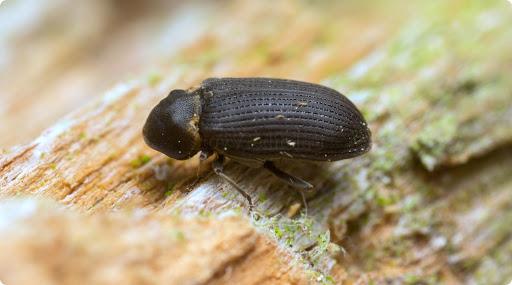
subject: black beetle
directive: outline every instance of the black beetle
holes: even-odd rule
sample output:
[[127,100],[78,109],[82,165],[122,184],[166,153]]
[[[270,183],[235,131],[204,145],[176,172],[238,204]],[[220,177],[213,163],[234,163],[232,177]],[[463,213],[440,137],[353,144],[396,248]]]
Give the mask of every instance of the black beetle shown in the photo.
[[182,90],[174,90],[151,111],[143,128],[143,135],[146,143],[152,148],[178,160],[188,159],[201,151],[200,159],[204,160],[216,152],[217,157],[213,164],[214,171],[234,186],[248,201],[252,210],[252,199],[229,177],[223,173],[224,156],[244,164],[255,167],[263,167],[288,184],[301,189],[310,189],[312,185],[277,168],[273,162],[277,160],[298,160],[333,161],[355,157],[368,152],[371,147],[371,133],[360,111],[345,96],[330,88],[315,84],[291,80],[268,78],[210,78],[202,82],[199,88],[190,91]]

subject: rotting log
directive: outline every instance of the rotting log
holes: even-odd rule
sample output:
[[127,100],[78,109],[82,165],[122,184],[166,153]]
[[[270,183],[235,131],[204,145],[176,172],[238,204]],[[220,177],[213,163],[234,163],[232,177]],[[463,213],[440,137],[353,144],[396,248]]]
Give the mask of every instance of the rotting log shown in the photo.
[[[261,283],[261,268],[274,262],[277,266],[263,282],[318,282],[322,283],[351,282],[443,283],[452,284],[502,284],[512,277],[512,228],[512,109],[512,55],[509,51],[512,43],[512,11],[506,2],[456,1],[449,3],[435,1],[422,5],[421,17],[412,19],[384,43],[356,57],[360,58],[348,70],[336,68],[345,39],[335,36],[336,13],[321,14],[302,3],[280,8],[290,14],[275,21],[302,34],[268,32],[262,45],[256,37],[242,38],[248,42],[245,47],[230,45],[227,39],[240,30],[236,16],[222,23],[226,30],[213,32],[186,48],[162,69],[159,82],[152,78],[136,80],[119,85],[94,104],[86,106],[62,120],[30,144],[4,153],[0,159],[0,197],[42,195],[89,214],[83,223],[86,227],[97,218],[129,226],[130,216],[121,221],[109,218],[112,210],[126,211],[140,209],[150,212],[148,218],[166,224],[159,219],[176,219],[167,228],[196,232],[201,237],[211,230],[222,228],[230,237],[217,233],[224,248],[239,248],[242,253],[231,255],[229,268],[196,282],[207,284],[226,281],[231,277],[245,284]],[[317,191],[308,197],[308,214],[303,210],[291,214],[301,196],[263,171],[229,163],[225,171],[251,193],[261,218],[247,217],[244,201],[230,186],[211,173],[209,164],[199,165],[197,160],[173,161],[147,148],[141,139],[140,130],[149,109],[171,89],[192,86],[213,73],[217,75],[273,75],[320,82],[341,91],[361,106],[373,132],[374,148],[368,155],[351,160],[319,165],[305,163],[283,167],[316,184]],[[243,246],[254,248],[261,246],[266,253],[251,258]],[[307,65],[314,49],[321,49],[321,60]],[[206,249],[200,259],[218,261],[210,255],[219,252]],[[162,249],[149,237],[147,245],[151,250]],[[105,236],[99,248],[107,249],[111,240]],[[200,221],[184,222],[180,219],[207,219],[203,227]],[[212,241],[206,238],[194,240],[198,246]],[[56,223],[72,224],[65,215]],[[234,238],[246,234],[253,243]],[[73,239],[70,235],[63,234],[58,238]],[[192,254],[194,248],[180,248]],[[166,245],[180,247],[179,242]]]

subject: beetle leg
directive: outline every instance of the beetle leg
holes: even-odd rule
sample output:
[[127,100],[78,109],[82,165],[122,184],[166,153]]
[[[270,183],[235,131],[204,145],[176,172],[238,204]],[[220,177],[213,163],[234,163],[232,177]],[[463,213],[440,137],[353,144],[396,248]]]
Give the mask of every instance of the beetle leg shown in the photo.
[[199,162],[197,170],[197,175],[196,175],[199,179],[200,170],[201,172],[201,167],[202,163],[208,159],[212,154],[213,156],[213,151],[212,151],[208,148],[202,148],[200,152],[199,158]]
[[270,161],[266,161],[263,166],[264,168],[268,170],[278,178],[289,185],[295,188],[298,188],[299,193],[301,196],[305,211],[306,217],[308,213],[308,207],[304,191],[307,191],[313,188],[313,185],[308,182],[301,179],[297,177],[291,175],[283,171],[276,167],[274,163]]
[[300,190],[298,190],[301,196],[304,207],[304,211],[306,218],[308,215],[308,206],[306,198],[304,191],[299,189]]
[[218,155],[216,159],[214,160],[213,164],[213,168],[214,172],[233,186],[248,202],[249,206],[249,212],[252,212],[253,208],[253,204],[252,201],[251,196],[242,189],[233,179],[226,175],[223,171],[224,156],[222,155]]
[[274,163],[270,161],[266,161],[263,166],[263,167],[269,171],[284,182],[291,186],[295,188],[301,189],[308,190],[313,188],[313,185],[308,182],[297,177],[291,175],[287,173],[276,167]]
[[202,149],[200,152],[199,158],[201,162],[202,161],[206,160],[214,153],[211,150],[207,149]]

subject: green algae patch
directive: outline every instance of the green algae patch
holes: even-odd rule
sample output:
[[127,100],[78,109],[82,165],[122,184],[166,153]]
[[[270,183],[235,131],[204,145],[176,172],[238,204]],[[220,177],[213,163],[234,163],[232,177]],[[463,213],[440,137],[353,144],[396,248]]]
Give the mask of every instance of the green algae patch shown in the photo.
[[147,155],[143,154],[144,155],[140,155],[135,159],[130,162],[130,165],[135,169],[139,168],[145,165],[151,161],[151,157]]
[[168,197],[172,195],[175,191],[175,183],[169,182],[166,188],[165,197]]
[[458,123],[454,115],[448,114],[433,122],[421,131],[412,145],[412,149],[416,152],[423,165],[431,172],[439,163],[447,153],[447,150],[456,137],[457,133]]

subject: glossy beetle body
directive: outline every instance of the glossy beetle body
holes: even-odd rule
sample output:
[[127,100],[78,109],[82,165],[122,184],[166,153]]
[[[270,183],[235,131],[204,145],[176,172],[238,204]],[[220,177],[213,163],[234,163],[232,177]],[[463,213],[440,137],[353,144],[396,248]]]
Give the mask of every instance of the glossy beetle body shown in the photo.
[[267,78],[211,78],[202,82],[200,87],[192,91],[174,90],[153,109],[146,122],[143,132],[146,143],[153,148],[175,159],[188,159],[201,150],[203,159],[213,153],[218,154],[217,173],[222,173],[222,159],[226,156],[248,165],[264,167],[289,184],[301,188],[313,187],[308,183],[281,171],[271,163],[276,160],[299,160],[332,161],[350,158],[366,153],[371,147],[371,133],[362,115],[352,102],[335,90],[320,85],[291,80]]

